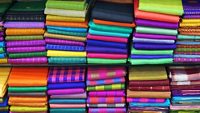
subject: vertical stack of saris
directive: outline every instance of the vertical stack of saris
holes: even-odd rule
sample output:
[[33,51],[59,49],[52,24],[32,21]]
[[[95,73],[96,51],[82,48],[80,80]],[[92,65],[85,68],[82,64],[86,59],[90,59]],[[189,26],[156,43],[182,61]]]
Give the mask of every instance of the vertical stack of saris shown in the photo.
[[182,4],[181,0],[156,0],[152,1],[146,0],[134,0],[134,6],[136,22],[136,31],[133,36],[133,44],[132,46],[130,60],[131,64],[135,65],[144,64],[160,64],[173,63],[173,51],[176,47],[175,40],[176,42],[176,36],[178,33],[177,27],[178,29],[179,16],[182,15],[183,11]]
[[170,104],[170,99],[171,95],[168,77],[166,72],[165,67],[133,67],[129,69],[129,85],[127,91],[127,101],[129,104],[128,112],[131,113],[156,113],[168,113],[169,108]]
[[88,68],[87,81],[87,92],[88,90],[87,106],[89,107],[88,112],[89,113],[126,113],[125,98],[125,84],[126,68],[124,67],[90,67]]
[[45,18],[44,11],[44,6],[45,2],[39,1],[16,1],[12,6],[7,12],[5,17],[6,21],[4,25],[5,29],[6,27],[6,44],[8,56],[9,57],[8,62],[12,64],[46,64],[47,62],[45,45],[45,41],[43,40],[44,30],[44,22]]
[[180,67],[169,67],[169,72],[171,80],[172,99],[172,101],[171,99],[172,104],[170,107],[171,113],[192,113],[199,113],[200,111],[200,72],[200,68],[199,66],[195,67],[191,66],[192,67],[183,66]]
[[91,20],[89,23],[90,28],[87,37],[87,53],[88,63],[91,64],[114,64],[125,63],[127,62],[128,54],[128,41],[132,32],[132,30],[135,25],[133,21],[133,5],[132,0],[126,0],[126,2],[117,0],[97,0],[96,4],[92,10],[91,16]]
[[47,52],[48,60],[50,64],[66,64],[66,63],[70,64],[79,63],[77,64],[86,63],[86,57],[85,44],[87,32],[88,25],[87,18],[86,19],[88,9],[88,5],[85,0],[48,0],[46,3],[45,14],[47,14],[46,23],[47,30],[45,34],[45,40],[47,44],[46,46]]
[[178,35],[177,46],[177,50],[176,48],[174,62],[189,63],[193,63],[200,62],[200,40],[199,42],[200,36],[200,1],[198,0],[182,0],[183,2],[184,14],[181,20],[179,30],[180,34]]

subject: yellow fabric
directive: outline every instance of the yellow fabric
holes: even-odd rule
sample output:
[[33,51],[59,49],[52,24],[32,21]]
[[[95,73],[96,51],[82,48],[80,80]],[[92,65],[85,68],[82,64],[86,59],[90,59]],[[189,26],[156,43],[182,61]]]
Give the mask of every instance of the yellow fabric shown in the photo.
[[200,23],[200,19],[182,19],[182,23]]
[[62,35],[60,35],[48,33],[47,32],[43,35],[46,37],[60,39],[64,39],[68,40],[77,41],[85,42],[86,41],[86,37],[70,36]]
[[0,97],[2,98],[5,94],[7,86],[8,79],[10,71],[11,68],[9,67],[1,67],[0,70]]
[[129,80],[160,80],[167,79],[167,74],[165,68],[166,67],[159,66],[161,67],[154,66],[156,67],[148,66],[144,66],[140,67],[133,67],[129,69]]
[[85,22],[85,18],[77,17],[69,17],[59,16],[51,15],[47,15],[46,20],[49,21],[61,21],[74,22]]
[[4,58],[0,59],[0,64],[6,64],[7,62],[7,58]]
[[170,98],[171,96],[171,92],[169,91],[164,91],[166,92],[160,91],[133,91],[127,90],[127,97],[136,98]]
[[200,22],[195,23],[197,22],[194,23],[190,22],[185,23],[187,22],[183,23],[180,23],[180,27],[196,27],[200,26]]
[[86,52],[79,52],[65,51],[60,51],[52,50],[48,50],[47,52],[47,56],[52,56],[65,57],[86,57]]
[[48,110],[48,107],[47,106],[41,107],[31,107],[17,106],[11,106],[10,109],[11,112],[43,112]]

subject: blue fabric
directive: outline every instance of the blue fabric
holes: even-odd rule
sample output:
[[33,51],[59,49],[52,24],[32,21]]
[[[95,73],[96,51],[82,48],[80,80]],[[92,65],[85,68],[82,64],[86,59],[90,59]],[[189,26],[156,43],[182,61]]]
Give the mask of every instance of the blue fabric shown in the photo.
[[175,54],[174,57],[183,58],[200,58],[200,55],[189,55],[179,54]]
[[200,42],[196,42],[188,41],[177,41],[176,44],[180,44],[191,45],[199,45],[200,43]]
[[86,103],[86,99],[50,99],[49,102],[51,104],[77,104]]
[[134,43],[133,46],[135,49],[144,50],[163,50],[176,49],[176,44],[169,44],[171,45],[163,44],[146,44],[138,43]]
[[4,107],[8,106],[8,98],[5,98],[3,101],[3,103],[0,103],[0,107]]
[[86,49],[87,52],[100,53],[118,53],[127,54],[127,49],[122,49],[114,48],[110,48],[106,47],[108,48],[104,47],[99,47],[91,46],[87,46]]
[[0,47],[5,47],[5,43],[4,42],[0,42]]
[[0,54],[0,58],[5,58],[6,54],[5,53],[1,53],[3,54]]
[[173,99],[172,100],[178,101],[189,100],[200,100],[200,96],[176,96],[171,98]]
[[174,40],[170,40],[156,39],[152,39],[142,38],[138,38],[134,37],[133,40],[134,43],[138,43],[136,42],[141,43],[151,43],[164,44],[173,44],[176,42]]
[[71,32],[87,32],[87,29],[85,28],[80,28],[66,27],[61,27],[51,26],[47,26],[47,29],[52,29],[64,31]]
[[48,89],[64,89],[77,88],[85,88],[85,83],[83,82],[78,82],[74,83],[66,83],[52,84],[48,84]]
[[95,35],[109,36],[123,37],[128,38],[130,35],[131,34],[125,33],[111,32],[100,31],[89,29],[89,33]]
[[127,48],[127,44],[125,43],[109,42],[105,41],[103,41],[91,40],[87,40],[87,45],[89,46],[93,46],[106,47],[120,48]]
[[163,58],[173,58],[173,55],[141,55],[131,54],[131,58],[134,59],[150,59]]
[[83,46],[78,46],[64,45],[57,45],[51,44],[47,44],[46,47],[47,50],[59,50],[72,51],[84,51],[85,49],[85,47]]
[[168,98],[164,103],[129,103],[130,107],[166,107],[170,106],[170,102]]

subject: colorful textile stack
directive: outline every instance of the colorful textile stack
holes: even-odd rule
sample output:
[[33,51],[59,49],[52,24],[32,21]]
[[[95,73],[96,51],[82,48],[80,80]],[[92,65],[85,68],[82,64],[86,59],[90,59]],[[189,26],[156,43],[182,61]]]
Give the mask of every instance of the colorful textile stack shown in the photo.
[[200,67],[170,67],[169,70],[170,77],[172,81],[171,83],[172,95],[172,104],[170,107],[171,113],[199,113],[200,111],[200,75]]
[[160,64],[173,63],[173,51],[176,47],[175,41],[176,39],[176,35],[178,34],[177,27],[178,29],[179,16],[182,15],[183,11],[182,4],[181,0],[154,0],[153,2],[148,0],[134,0],[134,5],[136,22],[137,28],[136,26],[136,31],[133,37],[133,42],[130,59],[131,64],[135,65],[144,64]]
[[7,61],[5,49],[4,34],[4,29],[3,24],[4,20],[3,22],[3,17],[7,9],[9,8],[10,4],[9,2],[3,3],[5,2],[1,3],[0,1],[0,64],[4,64],[8,62]]
[[47,113],[48,109],[48,104],[47,106],[48,101],[46,92],[47,90],[47,82],[48,68],[44,67],[25,67],[27,68],[21,67],[13,67],[8,81],[9,89],[8,87],[9,105],[11,106],[10,109],[10,113]]
[[170,89],[169,82],[165,68],[166,67],[134,67],[129,69],[129,85],[127,91],[127,101],[129,104],[129,113],[168,113],[168,110],[170,105],[170,101],[169,99],[171,95]]
[[[109,0],[97,0],[97,2],[95,5],[91,15],[92,20],[90,21],[89,26],[90,26],[89,33],[87,36],[87,45],[86,50],[87,48],[87,53],[88,63],[99,64],[114,64],[125,63],[127,62],[128,54],[128,50],[127,43],[133,28],[135,25],[133,22],[133,5],[131,2],[126,4],[122,3],[114,3],[117,1]],[[131,1],[133,0],[128,0]]]
[[48,79],[48,95],[50,95],[50,101],[49,99],[50,109],[50,113],[86,113],[86,94],[85,87],[86,89],[85,82],[85,68],[83,67],[51,67],[49,72]]
[[89,108],[89,109],[88,113],[126,113],[125,98],[125,84],[126,68],[124,67],[90,67],[88,68],[87,83],[87,88],[88,94],[87,105]]
[[45,13],[47,16],[46,21],[47,31],[45,34],[45,40],[47,44],[46,46],[47,52],[48,60],[50,64],[64,64],[62,63],[73,64],[78,63],[78,64],[82,63],[86,63],[86,57],[85,44],[87,32],[88,25],[86,18],[87,10],[87,6],[88,6],[85,0],[48,0],[46,4]]
[[46,52],[45,46],[45,42],[43,39],[44,31],[44,21],[45,17],[44,12],[44,2],[38,1],[32,1],[20,2],[20,1],[13,4],[13,5],[8,11],[6,15],[6,21],[4,25],[5,29],[6,27],[6,41],[7,41],[6,45],[9,59],[7,61],[11,64],[43,64],[47,63]]
[[11,68],[7,67],[1,67],[0,70],[0,113],[8,113],[9,111],[8,100],[7,93],[6,95],[7,91],[7,83],[10,71]]
[[174,62],[189,63],[191,63],[200,62],[200,40],[199,42],[200,36],[200,1],[198,0],[183,0],[184,15],[180,23],[180,26],[179,30],[180,34],[178,36],[177,44],[177,48],[175,52],[174,58]]

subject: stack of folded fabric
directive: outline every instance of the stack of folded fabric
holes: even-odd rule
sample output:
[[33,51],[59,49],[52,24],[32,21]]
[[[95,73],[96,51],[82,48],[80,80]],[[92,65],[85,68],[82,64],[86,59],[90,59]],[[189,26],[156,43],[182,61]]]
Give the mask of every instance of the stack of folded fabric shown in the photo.
[[88,113],[126,113],[125,98],[125,84],[126,68],[124,67],[90,67],[88,68],[87,83],[87,88],[88,94],[87,105],[89,108],[89,109]]
[[88,5],[85,0],[48,0],[46,4],[45,13],[47,16],[46,21],[47,31],[45,34],[45,40],[47,44],[46,46],[48,59],[49,63],[53,64],[58,63],[56,64],[69,63],[73,64],[76,63],[86,63],[86,57],[85,44],[87,32],[88,24],[86,19],[87,9]]
[[0,70],[0,113],[8,113],[9,111],[8,100],[7,93],[6,95],[7,91],[7,83],[10,71],[11,68],[7,67],[1,67]]
[[171,95],[168,77],[166,72],[165,67],[134,67],[129,69],[129,85],[127,91],[127,101],[129,104],[129,113],[168,113],[170,102],[169,97],[170,99]]
[[9,89],[8,87],[9,105],[11,106],[10,109],[10,113],[47,113],[48,109],[48,104],[47,106],[48,101],[46,92],[47,90],[47,82],[48,68],[44,67],[29,67],[25,68],[21,67],[13,67],[8,81]]
[[2,4],[0,0],[0,64],[8,63],[7,62],[7,61],[5,49],[4,34],[3,19],[3,17],[7,9],[9,8],[10,4],[9,2],[3,2]]
[[200,1],[198,0],[183,0],[184,15],[180,23],[180,27],[179,30],[180,34],[178,36],[177,45],[177,49],[175,50],[174,61],[174,62],[183,63],[194,62],[192,63],[199,62],[200,62],[200,40],[199,42],[200,36]]
[[127,62],[128,54],[128,50],[127,43],[128,45],[128,40],[132,32],[132,30],[135,25],[133,22],[133,5],[132,0],[125,0],[129,2],[123,4],[123,0],[121,3],[115,3],[121,1],[117,0],[119,1],[111,0],[97,0],[97,2],[95,5],[91,15],[92,20],[90,21],[89,26],[90,26],[89,33],[87,36],[87,53],[88,63],[100,63],[102,64],[125,63]]
[[136,22],[137,28],[136,26],[136,31],[133,37],[133,42],[130,59],[131,64],[135,65],[144,64],[160,64],[173,63],[173,51],[176,47],[175,40],[176,40],[176,36],[178,33],[177,29],[179,20],[179,15],[182,15],[183,11],[182,4],[181,0],[154,0],[153,2],[148,0],[134,0],[134,5]]
[[50,113],[86,113],[86,100],[85,81],[85,68],[83,67],[51,67],[49,71],[48,80],[48,94],[50,97],[49,103],[50,105]]
[[169,67],[169,72],[171,80],[172,80],[171,84],[172,94],[172,104],[170,107],[171,113],[199,113],[200,111],[200,75],[200,67]]
[[7,41],[6,45],[9,59],[7,61],[11,64],[43,64],[47,63],[46,52],[45,46],[45,42],[43,39],[44,31],[44,21],[45,17],[44,12],[44,2],[38,1],[19,1],[13,4],[13,5],[8,11],[5,17],[6,19],[4,26],[6,28],[6,41]]

